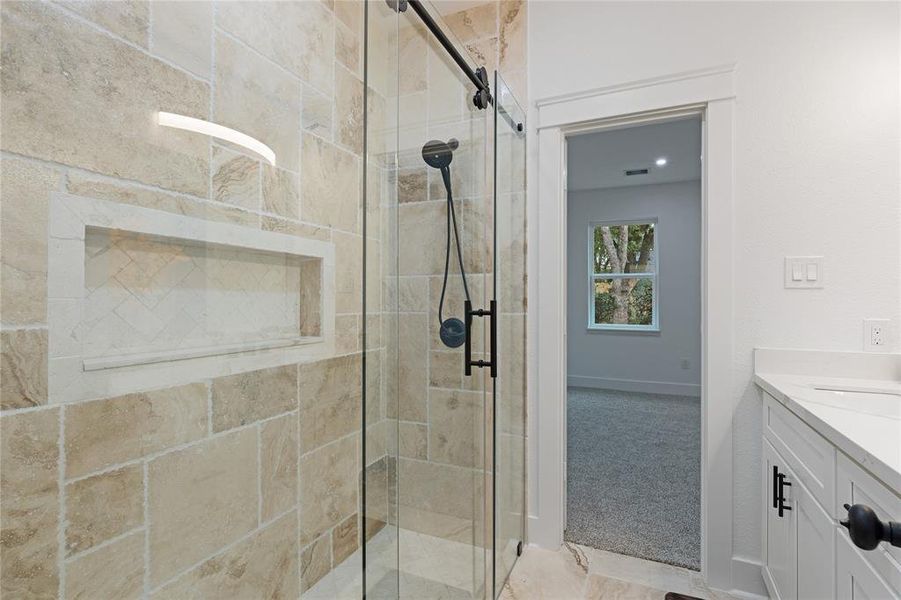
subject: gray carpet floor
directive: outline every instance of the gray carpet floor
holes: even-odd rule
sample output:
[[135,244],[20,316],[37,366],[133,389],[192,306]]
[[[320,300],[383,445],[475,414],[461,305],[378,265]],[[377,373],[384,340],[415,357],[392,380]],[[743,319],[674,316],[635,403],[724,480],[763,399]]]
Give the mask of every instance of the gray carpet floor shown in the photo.
[[697,570],[700,566],[700,423],[700,400],[692,397],[650,394],[579,388],[568,388],[567,519],[565,540],[595,548]]

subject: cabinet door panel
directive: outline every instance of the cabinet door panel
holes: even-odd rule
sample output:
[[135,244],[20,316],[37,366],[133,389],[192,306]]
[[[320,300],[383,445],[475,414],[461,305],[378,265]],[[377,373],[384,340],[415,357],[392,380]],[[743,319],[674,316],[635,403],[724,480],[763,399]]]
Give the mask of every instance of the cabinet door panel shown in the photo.
[[837,542],[837,600],[898,600],[898,598],[879,576],[876,572],[863,558],[845,534],[839,534]]
[[835,540],[835,524],[831,517],[816,501],[808,489],[799,483],[794,483],[798,487],[794,507],[797,519],[797,574],[798,598],[804,600],[833,600],[835,596],[834,556]]
[[[901,521],[901,497],[866,472],[845,455],[840,453],[838,461],[838,480],[839,484],[836,507],[836,515],[842,518],[847,514],[842,504],[863,504],[872,508],[882,520]],[[884,543],[872,551],[861,551],[862,555],[890,588],[896,596],[901,596],[901,549]]]
[[[765,568],[768,573],[769,583],[775,588],[771,591],[780,600],[795,600],[797,596],[797,552],[795,495],[794,488],[798,487],[793,476],[783,460],[770,443],[764,440],[764,456],[767,476],[765,480],[766,500],[766,563]],[[786,479],[793,485],[784,489],[785,502],[792,510],[785,511],[781,517],[773,506],[773,467],[778,468],[779,472],[786,474]]]

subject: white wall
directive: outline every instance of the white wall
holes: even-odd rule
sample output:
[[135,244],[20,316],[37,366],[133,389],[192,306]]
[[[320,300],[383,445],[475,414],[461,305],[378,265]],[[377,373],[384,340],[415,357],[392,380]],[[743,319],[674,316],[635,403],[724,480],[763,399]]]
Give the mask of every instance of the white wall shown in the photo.
[[[568,193],[567,266],[567,357],[569,384],[649,392],[700,395],[700,272],[701,194],[700,181],[686,182],[572,192]],[[589,223],[601,221],[649,218],[659,219],[655,234],[658,262],[659,332],[633,332],[588,330],[588,261]],[[680,362],[684,358],[689,360],[689,369],[683,369]]]
[[[736,96],[734,130],[734,310],[733,397],[711,399],[734,404],[734,557],[754,561],[760,559],[759,486],[760,405],[751,380],[754,346],[861,350],[863,317],[891,317],[896,341],[901,313],[901,190],[899,186],[899,4],[893,3],[734,3],[530,2],[529,37],[530,100],[730,63],[736,64]],[[791,255],[825,254],[825,290],[785,290],[782,284],[783,257]],[[536,164],[533,143],[529,188],[535,190]],[[530,298],[542,283],[531,278]],[[531,195],[530,218],[534,218],[537,197]],[[531,498],[536,496],[537,477],[531,477]],[[533,397],[529,414],[538,414]],[[533,467],[536,448],[532,445],[530,460]]]

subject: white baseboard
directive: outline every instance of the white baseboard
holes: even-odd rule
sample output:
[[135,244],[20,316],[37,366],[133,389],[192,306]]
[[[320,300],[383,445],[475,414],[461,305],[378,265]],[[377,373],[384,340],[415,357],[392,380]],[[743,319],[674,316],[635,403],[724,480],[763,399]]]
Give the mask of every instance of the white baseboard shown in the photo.
[[751,559],[733,556],[732,561],[732,581],[733,589],[728,591],[733,595],[743,598],[769,598],[769,594],[766,587],[763,579],[761,563]]
[[688,384],[680,383],[636,380],[568,375],[567,380],[568,386],[615,390],[620,391],[677,395],[701,397],[701,386],[697,384]]

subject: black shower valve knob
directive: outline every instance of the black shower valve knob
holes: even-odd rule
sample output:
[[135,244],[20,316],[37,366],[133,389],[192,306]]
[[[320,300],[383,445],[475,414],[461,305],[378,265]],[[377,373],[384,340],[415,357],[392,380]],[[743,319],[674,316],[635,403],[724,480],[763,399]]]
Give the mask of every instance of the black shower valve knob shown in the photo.
[[847,520],[839,521],[841,525],[848,529],[850,538],[856,546],[864,550],[873,550],[882,542],[887,542],[896,547],[901,547],[901,523],[881,520],[871,507],[861,504],[850,505],[843,504],[848,513]]

